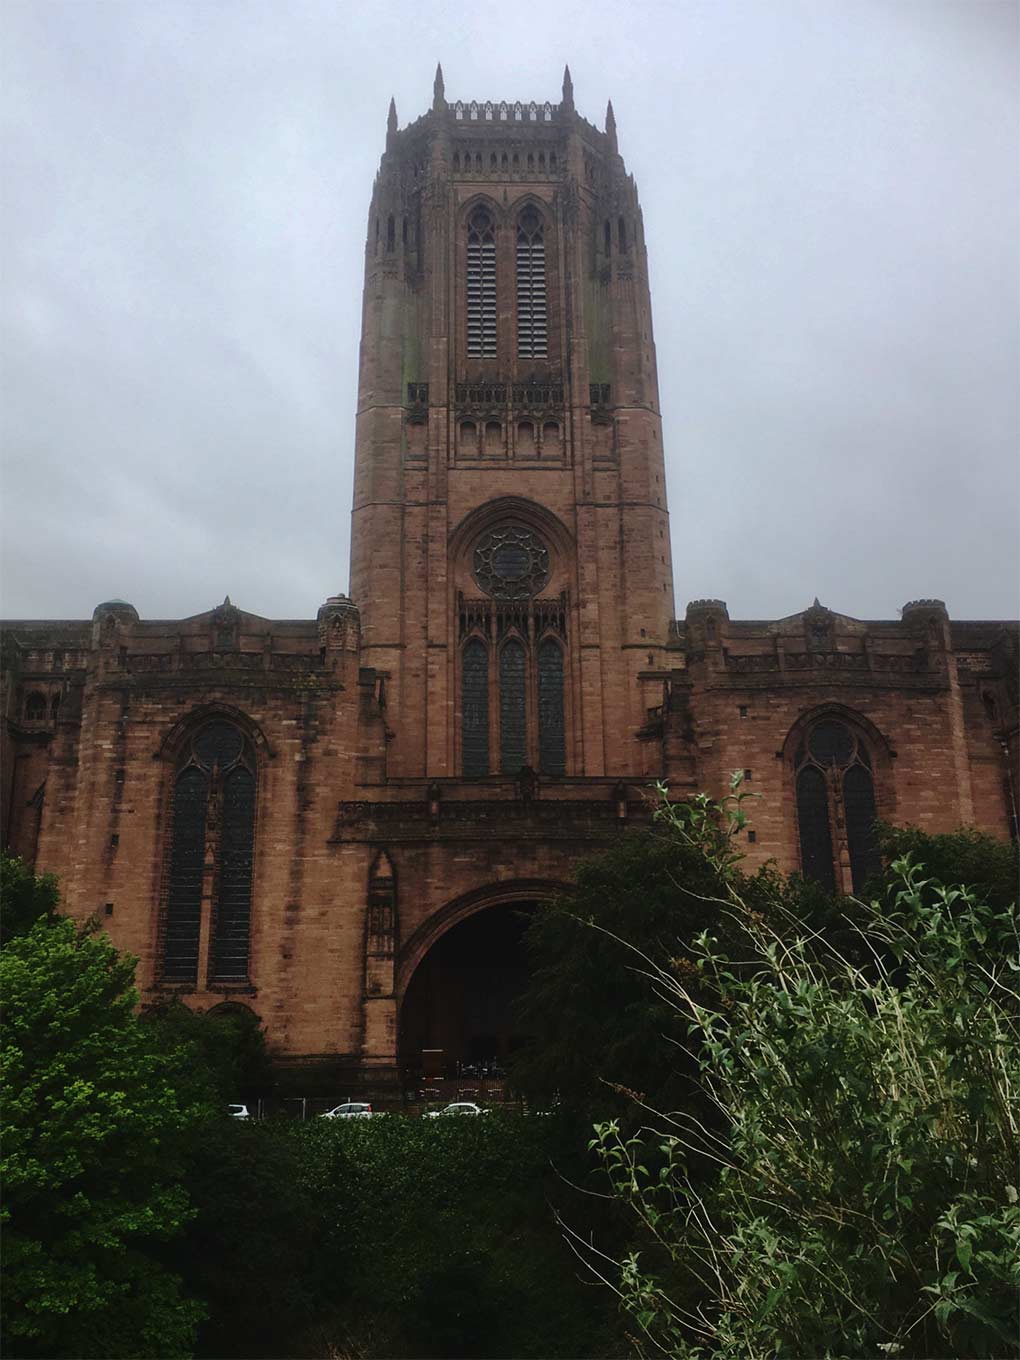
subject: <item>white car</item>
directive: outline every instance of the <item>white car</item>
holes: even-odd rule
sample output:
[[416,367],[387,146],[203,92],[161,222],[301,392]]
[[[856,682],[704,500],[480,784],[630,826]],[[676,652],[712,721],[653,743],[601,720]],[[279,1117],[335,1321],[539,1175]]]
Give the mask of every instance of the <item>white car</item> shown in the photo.
[[344,1119],[359,1118],[370,1118],[373,1114],[371,1104],[367,1102],[345,1102],[324,1113],[319,1117]]
[[489,1111],[472,1102],[453,1102],[440,1110],[428,1111],[426,1116],[433,1118],[449,1115],[487,1115]]
[[245,1104],[237,1103],[229,1103],[226,1108],[229,1116],[239,1119],[248,1119],[251,1117],[248,1109]]

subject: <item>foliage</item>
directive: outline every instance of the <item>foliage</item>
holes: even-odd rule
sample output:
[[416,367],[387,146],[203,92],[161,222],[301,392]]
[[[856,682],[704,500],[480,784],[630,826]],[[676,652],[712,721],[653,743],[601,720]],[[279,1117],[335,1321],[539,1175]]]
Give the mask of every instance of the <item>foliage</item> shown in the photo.
[[[707,804],[700,810],[700,839],[696,844],[661,829],[632,833],[604,855],[578,866],[573,893],[538,909],[526,937],[532,964],[528,990],[521,1004],[522,1026],[533,1038],[513,1063],[513,1082],[534,1106],[547,1109],[555,1099],[586,1120],[624,1111],[634,1090],[652,1104],[669,1105],[688,1098],[696,1067],[681,1051],[685,1031],[669,998],[648,985],[648,969],[689,954],[699,933],[707,928],[735,942],[738,934],[719,908],[728,901],[728,881],[734,877],[753,910],[793,912],[820,922],[835,912],[833,900],[816,884],[782,878],[769,866],[748,877],[740,874],[734,840],[721,832]],[[705,853],[706,838],[716,837],[713,856]],[[745,817],[737,804],[733,813],[742,828]]]
[[187,1064],[179,1075],[179,1088],[188,1090],[194,1099],[219,1110],[229,1102],[253,1100],[271,1091],[273,1079],[263,1031],[256,1016],[245,1007],[238,1005],[221,1006],[209,1011],[196,1012],[175,997],[143,1011],[143,1020],[152,1029],[156,1041],[166,1052],[187,1051]]
[[182,1297],[178,1280],[158,1264],[158,1243],[178,1232],[187,1215],[186,1197],[177,1184],[176,1139],[198,1112],[181,1104],[172,1077],[179,1055],[160,1053],[135,1015],[134,960],[119,954],[102,934],[78,933],[72,921],[41,918],[26,933],[11,941],[0,956],[3,1008],[0,1049],[6,1098],[3,1113],[4,1236],[4,1294],[9,1356],[187,1356],[199,1308]]
[[[689,1109],[646,1113],[646,1127],[631,1137],[612,1119],[597,1126],[593,1145],[617,1195],[636,1215],[645,1243],[605,1273],[641,1331],[641,1350],[681,1357],[810,1356],[995,1356],[1015,1354],[1020,1226],[1016,1166],[1020,1015],[1017,909],[1015,903],[984,901],[975,891],[938,884],[906,855],[889,868],[887,896],[879,903],[862,904],[858,935],[871,964],[864,970],[778,904],[771,914],[749,907],[724,840],[732,837],[740,794],[726,806],[664,807],[665,820],[680,843],[702,852],[726,877],[728,927],[745,938],[739,954],[706,930],[697,941],[695,961],[646,968],[658,997],[684,1018],[697,1054],[700,1085],[716,1116],[708,1123]],[[708,1161],[716,1167],[708,1181],[698,1169]]]
[[201,1297],[208,1315],[199,1330],[195,1355],[217,1360],[236,1355],[246,1360],[295,1354],[295,1341],[308,1331],[308,1321],[328,1307],[341,1267],[324,1252],[325,1204],[313,1197],[304,1165],[300,1128],[283,1121],[268,1123],[218,1118],[194,1128],[186,1146],[183,1182],[195,1212],[169,1258],[191,1292]]
[[[965,884],[991,908],[1004,909],[1015,903],[1020,872],[1020,845],[1015,841],[1003,842],[969,827],[945,834],[927,833],[915,827],[898,828],[879,823],[878,840],[885,861],[891,866],[908,854],[915,863],[923,864],[932,883]],[[895,893],[897,872],[893,870],[868,886],[867,896],[881,896],[890,885]]]
[[18,858],[10,855],[5,851],[0,851],[0,945],[27,933],[37,920],[51,921],[55,917],[59,898],[57,879],[51,875],[36,875]]
[[334,1336],[342,1352],[415,1357],[534,1357],[619,1355],[622,1346],[610,1303],[577,1278],[576,1262],[560,1238],[546,1197],[563,1187],[549,1165],[558,1145],[555,1120],[495,1113],[481,1117],[407,1118],[395,1115],[352,1121],[314,1120],[296,1130],[310,1191],[327,1216],[323,1249],[334,1282],[332,1299],[323,1301],[322,1316],[333,1315]]

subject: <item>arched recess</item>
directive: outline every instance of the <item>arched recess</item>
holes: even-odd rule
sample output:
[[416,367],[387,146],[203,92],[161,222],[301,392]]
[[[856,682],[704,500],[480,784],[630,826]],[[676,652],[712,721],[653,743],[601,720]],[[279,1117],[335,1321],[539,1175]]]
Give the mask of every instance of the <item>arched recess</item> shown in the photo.
[[529,915],[558,885],[519,881],[474,892],[453,902],[423,925],[402,951],[398,1019],[398,1057],[405,1075],[413,1080],[418,1073],[458,1078],[463,1072],[497,1074],[528,1036],[516,1004],[526,990],[531,969],[525,939]]
[[880,861],[872,830],[875,821],[894,817],[895,794],[891,765],[895,753],[882,733],[862,714],[842,704],[826,703],[803,713],[790,729],[782,751],[796,860],[802,873],[836,893],[860,892],[868,878],[879,868]]
[[395,984],[398,1001],[402,1001],[412,974],[435,943],[456,924],[490,907],[545,900],[572,892],[571,886],[564,881],[545,879],[520,879],[475,889],[450,901],[427,918],[402,945],[398,955]]
[[451,566],[462,559],[473,542],[487,529],[503,520],[517,520],[533,528],[543,536],[560,559],[566,578],[572,568],[575,539],[562,520],[547,508],[539,503],[524,497],[509,495],[495,498],[476,507],[465,515],[451,531],[448,540],[448,552]]

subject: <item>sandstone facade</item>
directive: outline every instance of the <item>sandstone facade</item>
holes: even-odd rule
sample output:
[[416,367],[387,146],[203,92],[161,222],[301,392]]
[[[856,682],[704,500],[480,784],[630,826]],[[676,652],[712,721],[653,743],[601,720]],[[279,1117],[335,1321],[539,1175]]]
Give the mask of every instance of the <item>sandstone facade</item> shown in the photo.
[[393,112],[369,211],[349,596],[329,597],[314,620],[269,621],[225,604],[182,622],[141,620],[130,604],[108,601],[86,622],[12,621],[3,631],[3,835],[12,850],[60,877],[67,909],[82,918],[97,914],[117,945],[136,953],[145,998],[176,992],[198,1008],[241,1003],[257,1013],[280,1060],[348,1074],[393,1074],[401,1051],[401,1003],[418,968],[449,930],[492,905],[536,900],[568,881],[574,864],[644,817],[648,783],[720,794],[737,768],[755,794],[747,858],[810,871],[849,891],[868,859],[861,828],[873,815],[938,831],[970,824],[997,836],[1016,835],[1017,626],[1001,622],[950,622],[940,601],[913,601],[897,621],[863,622],[815,605],[784,620],[734,621],[721,601],[696,601],[676,620],[647,262],[636,188],[618,152],[611,106],[601,131],[576,114],[568,75],[559,105],[449,104],[438,74],[432,110],[400,132]]

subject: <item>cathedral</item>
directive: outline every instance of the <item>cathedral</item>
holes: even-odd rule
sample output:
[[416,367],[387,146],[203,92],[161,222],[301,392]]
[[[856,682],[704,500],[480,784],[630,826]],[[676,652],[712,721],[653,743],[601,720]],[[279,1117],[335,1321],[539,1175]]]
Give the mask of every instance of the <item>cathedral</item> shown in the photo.
[[849,893],[875,868],[874,819],[944,832],[966,824],[1003,839],[1016,834],[1018,626],[1010,622],[951,620],[938,599],[906,603],[898,620],[861,621],[818,603],[776,620],[732,620],[723,600],[696,600],[676,615],[651,305],[641,206],[619,150],[611,104],[601,129],[576,112],[568,71],[559,103],[449,102],[438,70],[431,109],[402,129],[392,104],[367,222],[349,594],[326,597],[314,619],[269,620],[224,603],[187,620],[145,620],[123,599],[100,603],[89,621],[9,621],[3,632],[3,839],[10,850],[59,878],[66,912],[98,919],[116,945],[136,955],[143,1002],[177,995],[199,1010],[243,1006],[258,1016],[277,1064],[308,1090],[379,1090],[480,1064],[496,1070],[519,1041],[511,1002],[526,967],[520,938],[528,907],[569,886],[574,866],[648,820],[648,788],[663,780],[677,800],[700,790],[719,797],[736,769],[756,797],[742,847],[752,868],[768,860]]

